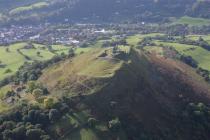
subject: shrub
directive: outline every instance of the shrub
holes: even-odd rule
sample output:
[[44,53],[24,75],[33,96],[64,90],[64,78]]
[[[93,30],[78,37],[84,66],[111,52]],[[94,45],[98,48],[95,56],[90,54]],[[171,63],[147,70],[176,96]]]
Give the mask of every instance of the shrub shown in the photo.
[[34,93],[32,93],[36,100],[41,96],[43,95],[43,90],[42,90],[38,88],[36,89],[34,89],[33,92]]
[[23,126],[19,126],[21,127],[18,127],[12,130],[13,136],[14,139],[17,140],[21,140],[25,139],[25,136],[26,130]]
[[61,116],[59,111],[56,109],[51,109],[49,113],[49,120],[53,122],[58,120],[60,117]]
[[114,119],[110,121],[109,122],[108,126],[111,131],[115,131],[114,132],[119,130],[121,126],[121,124],[118,118],[116,119]]
[[53,98],[47,97],[49,98],[44,99],[44,107],[47,108],[52,108],[53,107],[55,103]]
[[88,126],[91,127],[95,127],[95,126],[97,122],[98,121],[94,118],[89,118],[88,121]]
[[40,140],[41,135],[45,133],[40,129],[29,129],[29,131],[28,129],[26,133],[27,139],[32,140]]
[[44,100],[48,97],[42,96],[40,97],[39,97],[35,100],[39,103],[44,103]]
[[7,73],[11,73],[13,71],[10,69],[6,69],[4,73],[7,74]]
[[33,81],[29,81],[27,85],[27,91],[31,93],[33,92],[33,90],[37,88],[36,83]]

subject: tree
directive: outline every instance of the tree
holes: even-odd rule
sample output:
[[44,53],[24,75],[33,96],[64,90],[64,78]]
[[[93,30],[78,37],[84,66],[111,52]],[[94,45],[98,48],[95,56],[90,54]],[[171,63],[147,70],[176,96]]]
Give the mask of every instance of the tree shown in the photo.
[[6,69],[4,73],[7,74],[7,73],[11,73],[13,71],[10,69]]
[[2,125],[2,127],[6,129],[10,129],[10,130],[14,128],[15,127],[15,123],[12,121],[4,121]]
[[37,56],[40,56],[41,52],[38,51],[37,54]]
[[6,47],[6,52],[10,52],[9,47]]
[[49,92],[47,88],[43,88],[43,95],[45,95],[49,94]]
[[47,108],[52,108],[54,105],[54,99],[49,97],[49,98],[44,99],[44,107]]
[[36,73],[32,73],[29,77],[30,78],[27,80],[32,80],[33,81],[38,79],[38,77]]
[[36,89],[39,89],[43,91],[42,88],[43,90],[43,86],[41,84],[34,81],[29,81],[27,84],[27,92],[34,93],[32,92]]
[[43,90],[38,88],[36,89],[34,89],[33,92],[34,93],[32,93],[36,100],[41,96],[43,95]]
[[49,51],[53,53],[54,51],[51,45],[48,45],[47,47]]
[[5,140],[12,140],[12,131],[7,129],[2,132],[3,138]]
[[181,61],[182,61],[187,64],[194,68],[197,68],[198,67],[198,63],[190,56],[187,56],[181,55],[181,59],[180,57]]
[[43,140],[51,140],[49,135],[42,135],[40,138]]
[[114,131],[118,131],[120,129],[121,125],[121,124],[118,118],[114,119],[110,121],[109,122],[108,126],[110,130]]
[[88,126],[94,128],[92,127],[96,127],[95,126],[97,122],[98,121],[94,118],[89,118],[88,121]]
[[39,129],[30,129],[26,131],[26,135],[28,140],[41,140],[41,137],[40,139],[41,135],[45,134],[44,133],[43,130]]
[[71,47],[71,49],[69,49],[68,56],[70,57],[74,57],[75,55],[74,51]]
[[33,92],[33,90],[37,88],[37,86],[35,82],[34,81],[30,81],[29,83],[28,81],[27,87],[27,91],[31,93]]
[[25,136],[26,130],[23,126],[19,126],[21,127],[18,127],[12,130],[13,138],[13,139],[17,140],[21,140],[25,139]]
[[58,120],[60,117],[60,112],[56,109],[51,109],[49,112],[49,120],[53,122]]

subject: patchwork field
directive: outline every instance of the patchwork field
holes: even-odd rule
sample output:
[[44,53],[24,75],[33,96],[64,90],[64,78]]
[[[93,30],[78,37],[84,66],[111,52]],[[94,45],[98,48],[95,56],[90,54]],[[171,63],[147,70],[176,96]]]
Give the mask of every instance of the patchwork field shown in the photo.
[[170,46],[177,50],[178,52],[187,56],[191,56],[194,60],[198,62],[199,67],[204,68],[202,69],[210,70],[210,51],[206,51],[208,50],[202,48],[198,46],[189,45],[176,43],[170,43],[158,41],[156,41],[154,42],[158,45],[163,44],[165,46]]
[[31,62],[36,60],[41,61],[43,61],[51,59],[53,56],[58,55],[62,53],[68,53],[69,47],[67,47],[59,45],[53,45],[52,48],[53,51],[49,51],[49,50],[46,46],[38,44],[34,44],[33,43],[34,47],[29,49],[24,49],[24,47],[28,44],[26,43],[15,43],[17,44],[13,44],[7,47],[1,46],[0,49],[0,80],[8,76],[13,74],[17,71],[20,66],[24,64],[24,62]]

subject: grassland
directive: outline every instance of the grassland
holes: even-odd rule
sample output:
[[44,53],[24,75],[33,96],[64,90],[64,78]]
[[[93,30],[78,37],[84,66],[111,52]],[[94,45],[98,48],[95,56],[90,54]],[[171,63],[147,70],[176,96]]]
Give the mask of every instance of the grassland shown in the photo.
[[12,15],[17,14],[23,12],[30,11],[31,10],[43,8],[49,5],[48,4],[47,2],[37,2],[39,3],[35,3],[27,6],[20,7],[13,9],[8,13]]
[[[68,53],[69,47],[67,47],[60,45],[53,45],[52,48],[54,51],[52,52],[47,49],[44,45],[38,44],[34,44],[34,48],[28,49],[24,49],[24,46],[26,46],[26,43],[15,43],[17,44],[13,44],[7,47],[9,49],[7,50],[5,46],[0,46],[0,59],[1,63],[0,72],[0,80],[1,80],[6,77],[13,74],[17,71],[20,66],[24,64],[24,62],[30,62],[35,60],[42,61],[48,60],[52,58],[53,56],[58,55],[62,53]],[[29,57],[30,59],[31,60],[27,60],[25,56]],[[21,52],[20,54],[18,51],[18,50]],[[40,55],[36,54],[39,53],[40,53]]]
[[173,23],[174,24],[187,24],[191,26],[197,26],[210,25],[210,20],[201,18],[196,18],[185,16],[183,17],[182,17]]

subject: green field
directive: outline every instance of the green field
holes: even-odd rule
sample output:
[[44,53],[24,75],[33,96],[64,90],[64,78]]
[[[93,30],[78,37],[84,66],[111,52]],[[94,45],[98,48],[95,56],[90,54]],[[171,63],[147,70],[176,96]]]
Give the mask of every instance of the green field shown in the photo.
[[34,9],[38,9],[48,6],[48,3],[46,2],[40,2],[30,5],[16,8],[11,10],[9,13],[12,15],[27,11],[34,10]]
[[182,17],[173,23],[174,24],[187,24],[193,26],[197,26],[210,25],[210,20],[201,18],[196,18],[185,16],[183,17]]
[[194,60],[198,62],[199,67],[204,68],[202,69],[210,70],[210,52],[205,49],[202,49],[204,48],[198,46],[188,45],[176,43],[170,43],[158,41],[156,41],[154,42],[158,45],[162,44],[166,46],[170,46],[177,50],[180,54],[185,54],[183,55],[191,56]]
[[[13,44],[8,47],[8,51],[7,52],[6,47],[2,46],[0,46],[0,67],[0,80],[1,80],[6,77],[13,74],[17,71],[20,66],[24,64],[24,62],[30,62],[35,60],[42,61],[48,60],[52,58],[53,56],[58,55],[62,53],[68,53],[69,47],[67,47],[60,45],[53,45],[52,48],[55,51],[51,52],[43,45],[38,44],[34,44],[34,48],[30,49],[25,49],[22,47],[26,46],[26,43],[15,43],[17,44]],[[24,57],[26,56],[30,58],[30,60],[28,60]],[[19,49],[22,54],[19,53],[18,50]],[[39,53],[40,53],[40,55],[36,54]]]

